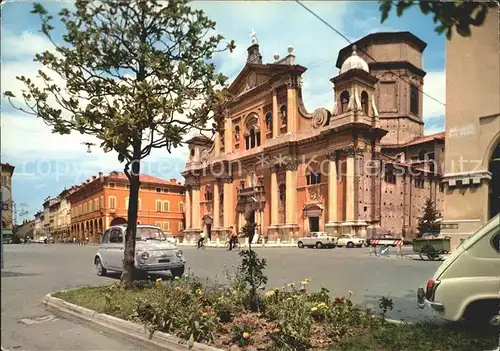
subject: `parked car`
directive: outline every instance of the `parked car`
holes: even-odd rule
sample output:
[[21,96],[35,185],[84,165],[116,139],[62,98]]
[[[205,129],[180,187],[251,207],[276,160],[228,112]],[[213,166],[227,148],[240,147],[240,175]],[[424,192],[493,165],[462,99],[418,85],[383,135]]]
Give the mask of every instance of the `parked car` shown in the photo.
[[[372,240],[376,239],[381,240],[379,239],[395,240],[399,240],[402,238],[397,238],[391,235],[391,234],[385,233],[387,234],[376,234],[374,235],[370,238],[366,239],[366,246],[369,246],[371,241]],[[391,245],[391,246],[395,247],[397,245]]]
[[477,322],[486,321],[498,315],[500,303],[500,215],[499,213],[484,226],[460,244],[456,249],[438,268],[434,275],[427,283],[426,288],[420,287],[417,291],[417,305],[421,308],[429,308],[437,313],[441,318],[452,321],[457,321],[463,318],[470,321]]
[[365,244],[366,240],[365,238],[358,237],[351,235],[347,234],[339,236],[336,241],[336,245],[340,247],[347,246],[345,247],[351,248],[355,246],[357,247],[361,247]]
[[306,236],[302,237],[298,239],[298,248],[311,247],[322,248],[326,247],[327,248],[332,248],[336,246],[336,242],[335,237],[331,236],[325,232],[311,232]]
[[[158,227],[147,225],[138,225],[136,235],[135,267],[142,273],[152,273],[160,271],[169,271],[174,277],[180,277],[184,274],[185,266],[185,259],[182,251],[178,249],[174,241],[170,240]],[[98,276],[106,275],[108,271],[114,271],[119,272],[123,271],[124,241],[126,225],[118,225],[111,227],[102,235],[100,245],[94,257],[94,263]]]
[[47,238],[46,236],[42,236],[36,239],[36,243],[45,243],[47,242]]

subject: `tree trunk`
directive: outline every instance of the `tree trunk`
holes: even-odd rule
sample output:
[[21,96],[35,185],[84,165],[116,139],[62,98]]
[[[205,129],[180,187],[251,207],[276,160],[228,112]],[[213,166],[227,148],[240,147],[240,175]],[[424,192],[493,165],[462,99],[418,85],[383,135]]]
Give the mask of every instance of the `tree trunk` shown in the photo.
[[135,259],[135,252],[136,236],[138,213],[138,205],[140,182],[139,178],[140,170],[140,158],[131,161],[132,169],[127,175],[130,183],[128,210],[128,217],[125,239],[125,243],[123,267],[123,271],[121,277],[122,284],[126,287],[133,287],[133,282],[136,278]]

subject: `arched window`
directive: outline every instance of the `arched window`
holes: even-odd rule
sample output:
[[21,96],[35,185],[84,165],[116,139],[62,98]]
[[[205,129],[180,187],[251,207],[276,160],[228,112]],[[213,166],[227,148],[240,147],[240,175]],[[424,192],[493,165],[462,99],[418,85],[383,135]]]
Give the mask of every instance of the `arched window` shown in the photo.
[[285,104],[280,107],[280,117],[282,125],[282,126],[286,126],[287,124],[287,106]]
[[348,108],[349,100],[350,96],[348,91],[344,91],[340,94],[341,108],[341,113],[347,112]]
[[364,115],[368,115],[368,95],[366,91],[363,91],[361,94],[361,103],[362,111],[366,114]]
[[245,146],[246,150],[256,147],[260,146],[261,139],[260,130],[259,120],[257,116],[253,115],[248,117],[245,124],[246,129],[245,136]]
[[419,90],[417,86],[413,84],[410,84],[410,112],[413,114],[418,115],[419,113]]
[[234,130],[235,139],[235,143],[237,144],[239,143],[240,135],[240,127],[237,125]]
[[255,146],[255,130],[252,128],[250,131],[250,148],[254,148]]
[[211,187],[207,186],[205,190],[205,201],[212,201],[213,199],[213,195]]
[[266,125],[266,131],[268,132],[272,132],[272,113],[270,112],[269,111],[266,115],[265,119]]

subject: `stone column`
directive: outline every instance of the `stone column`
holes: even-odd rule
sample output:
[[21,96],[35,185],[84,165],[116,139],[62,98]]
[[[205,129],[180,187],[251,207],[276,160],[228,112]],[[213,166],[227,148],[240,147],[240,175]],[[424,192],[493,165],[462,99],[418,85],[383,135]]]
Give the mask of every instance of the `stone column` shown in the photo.
[[346,222],[353,222],[355,219],[355,205],[356,207],[355,198],[355,154],[354,149],[347,149],[346,172]]
[[278,111],[277,90],[273,88],[272,93],[272,134],[273,138],[277,137],[279,134],[279,122]]
[[199,184],[195,184],[191,186],[192,198],[192,229],[201,229],[200,202],[200,186]]
[[278,168],[275,164],[271,168],[271,226],[275,226],[278,225],[279,209],[279,192],[278,187],[277,172]]
[[214,149],[215,155],[216,157],[220,155],[220,133],[218,132],[216,132],[214,138]]
[[220,226],[220,196],[219,185],[218,181],[215,181],[213,185],[213,197],[214,201],[213,206],[213,225],[214,229],[218,229]]
[[233,137],[232,124],[232,120],[228,117],[225,122],[225,138],[224,153],[231,153],[233,148],[232,135]]
[[224,201],[223,206],[224,212],[223,217],[224,215],[224,226],[227,230],[230,226],[234,226],[234,210],[235,210],[233,202],[234,202],[234,191],[232,181],[233,181],[231,175],[226,177],[222,178],[223,183]]
[[186,230],[192,229],[192,222],[191,220],[192,216],[191,211],[192,213],[191,203],[192,197],[191,192],[191,188],[192,187],[188,186],[186,188],[186,203],[185,208]]
[[293,134],[297,130],[296,126],[297,122],[296,113],[297,109],[296,102],[296,86],[293,81],[292,77],[291,80],[287,85],[287,132],[292,132]]
[[333,224],[338,221],[337,196],[338,179],[337,177],[336,150],[328,150],[326,156],[329,161],[328,187],[328,224]]
[[291,158],[293,159],[288,160],[285,166],[286,168],[286,225],[296,225],[297,223],[296,215],[297,209],[297,172],[298,162],[295,158]]

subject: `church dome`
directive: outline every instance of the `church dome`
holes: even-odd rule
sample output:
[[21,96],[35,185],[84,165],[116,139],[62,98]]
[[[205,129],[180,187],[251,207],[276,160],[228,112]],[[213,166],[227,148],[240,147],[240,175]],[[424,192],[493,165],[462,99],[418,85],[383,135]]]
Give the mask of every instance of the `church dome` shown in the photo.
[[369,69],[368,65],[365,60],[358,56],[356,52],[356,47],[355,44],[353,47],[353,51],[350,57],[347,58],[342,65],[340,70],[340,74],[342,74],[350,70],[355,69],[359,69],[364,70],[364,71],[369,73]]

